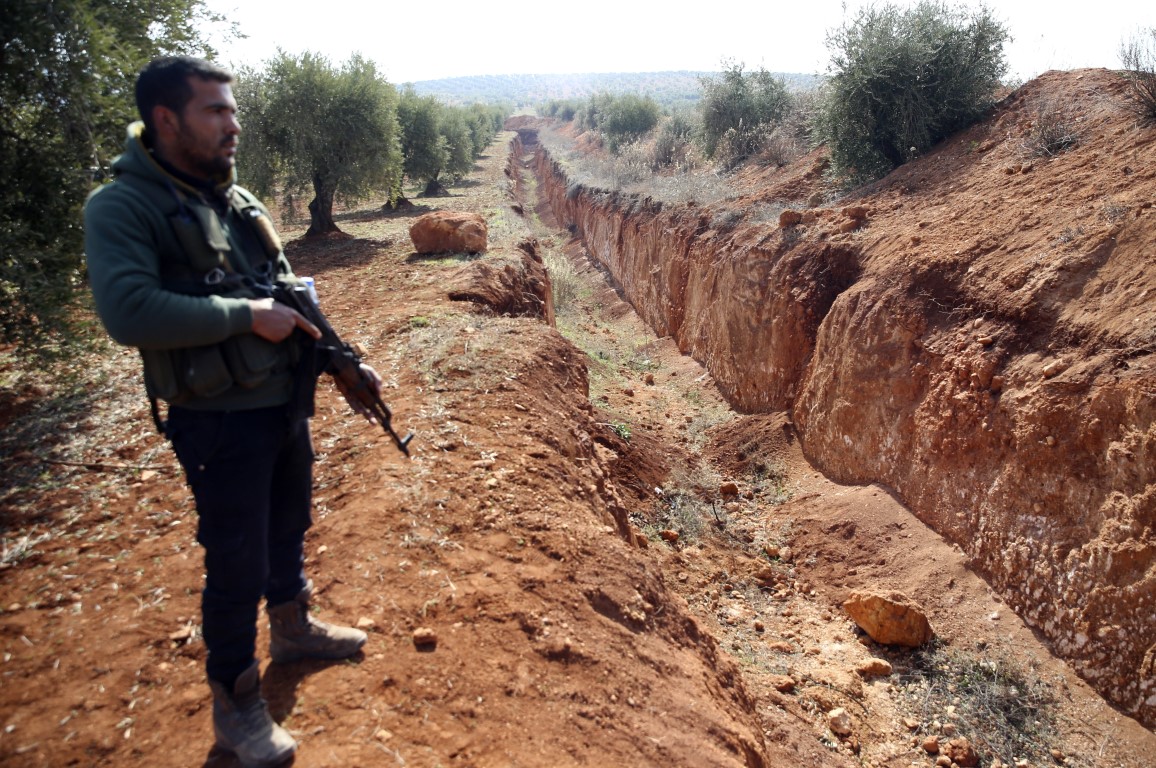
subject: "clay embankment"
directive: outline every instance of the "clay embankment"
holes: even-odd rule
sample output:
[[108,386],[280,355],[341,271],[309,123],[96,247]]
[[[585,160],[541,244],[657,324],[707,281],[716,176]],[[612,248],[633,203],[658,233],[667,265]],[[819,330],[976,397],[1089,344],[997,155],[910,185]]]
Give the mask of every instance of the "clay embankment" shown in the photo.
[[[1099,70],[1048,74],[1011,95],[991,118],[833,208],[809,208],[802,202],[824,166],[814,156],[762,178],[732,209],[777,202],[800,211],[799,222],[717,225],[720,207],[671,206],[573,185],[526,128],[514,152],[535,151],[540,188],[560,221],[575,228],[591,254],[609,269],[641,316],[706,366],[736,407],[750,411],[788,410],[811,462],[841,482],[889,484],[921,519],[964,549],[974,568],[1106,698],[1150,727],[1156,724],[1156,260],[1156,131],[1135,124],[1118,77]],[[1032,155],[1033,124],[1058,113],[1080,134],[1078,147],[1049,159]]]

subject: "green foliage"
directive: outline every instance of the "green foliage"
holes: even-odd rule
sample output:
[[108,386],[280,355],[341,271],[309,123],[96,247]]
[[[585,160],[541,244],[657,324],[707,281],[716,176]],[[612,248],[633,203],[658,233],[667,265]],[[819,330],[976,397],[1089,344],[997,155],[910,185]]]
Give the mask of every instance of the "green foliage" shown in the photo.
[[925,0],[909,9],[890,5],[865,7],[851,22],[829,33],[827,44],[833,56],[827,96],[816,120],[817,136],[829,146],[835,172],[856,183],[877,178],[974,122],[990,107],[1006,67],[1002,48],[1009,35],[986,6],[964,11],[933,0]]
[[411,180],[425,183],[427,192],[431,194],[438,188],[440,175],[448,173],[456,179],[466,174],[472,169],[474,160],[478,158],[488,146],[501,128],[508,113],[500,106],[474,104],[467,107],[447,106],[440,103],[433,97],[420,95],[408,84],[401,94],[398,110],[405,175]]
[[701,105],[703,149],[708,157],[722,160],[729,168],[760,150],[766,136],[786,115],[790,101],[784,81],[761,68],[756,72],[744,73],[743,63],[725,63],[721,76],[702,78],[703,96]]
[[137,72],[156,55],[179,53],[208,54],[197,25],[216,20],[198,0],[126,0],[114,4],[95,0],[59,0],[50,4],[35,0],[5,0],[0,37],[0,174],[4,181],[0,199],[0,343],[17,344],[22,352],[43,354],[78,331],[74,306],[83,277],[81,207],[86,195],[122,147],[126,124],[135,118],[133,88]]
[[660,113],[659,105],[650,98],[633,94],[623,94],[618,96],[610,97],[603,106],[603,110],[599,126],[610,150],[615,153],[620,146],[636,140],[648,133],[656,126]]
[[1131,95],[1137,112],[1146,120],[1156,120],[1156,28],[1151,28],[1144,32],[1138,32],[1121,45],[1120,56],[1131,90]]
[[553,99],[541,104],[538,110],[541,115],[548,117],[555,117],[565,122],[569,122],[573,120],[581,107],[581,102],[574,99],[559,100]]
[[393,201],[400,192],[402,161],[397,115],[398,99],[395,88],[377,73],[374,63],[355,54],[340,69],[318,54],[307,53],[295,57],[280,51],[261,73],[245,72],[238,77],[237,92],[247,139],[243,138],[238,164],[248,182],[262,194],[271,195],[279,182],[290,195],[312,189],[311,223],[307,236],[339,231],[332,214],[335,196],[352,201],[382,191]]
[[509,112],[506,108],[498,105],[489,106],[478,104],[474,104],[465,109],[473,143],[473,155],[475,159],[481,156],[502,128]]
[[665,167],[683,167],[688,161],[693,138],[700,127],[695,122],[691,114],[685,111],[677,111],[662,120],[656,133],[651,153],[652,170],[658,170]]
[[649,132],[657,125],[661,109],[653,99],[635,94],[621,94],[599,93],[591,96],[575,113],[574,120],[582,129],[600,132],[612,152],[616,152],[623,146],[637,140]]
[[630,440],[632,434],[629,425],[624,422],[615,421],[609,424],[612,431],[620,438],[626,441]]
[[435,182],[448,162],[449,152],[445,139],[439,130],[439,115],[441,106],[433,96],[419,96],[410,85],[405,87],[399,101],[398,111],[405,176],[413,180]]

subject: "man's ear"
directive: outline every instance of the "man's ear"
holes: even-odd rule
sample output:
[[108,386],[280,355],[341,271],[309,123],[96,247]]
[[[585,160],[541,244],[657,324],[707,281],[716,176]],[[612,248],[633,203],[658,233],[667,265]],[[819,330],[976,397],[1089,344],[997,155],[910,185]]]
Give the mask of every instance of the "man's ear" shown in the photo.
[[180,115],[169,108],[161,105],[158,105],[153,108],[153,124],[158,135],[156,138],[165,138],[177,135],[180,131],[181,123]]

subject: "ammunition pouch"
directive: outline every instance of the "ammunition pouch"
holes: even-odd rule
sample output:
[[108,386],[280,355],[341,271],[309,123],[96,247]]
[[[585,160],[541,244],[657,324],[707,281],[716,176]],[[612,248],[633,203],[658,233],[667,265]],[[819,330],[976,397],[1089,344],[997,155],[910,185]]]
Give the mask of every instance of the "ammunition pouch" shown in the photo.
[[[235,386],[244,389],[253,389],[262,385],[277,368],[286,369],[295,364],[300,356],[294,336],[285,342],[275,344],[251,333],[234,336],[213,345],[163,350],[141,350],[147,392],[151,396],[178,406],[193,400],[220,396]],[[258,298],[262,292],[253,282],[230,275],[215,282],[165,281],[168,289],[188,295],[218,295],[231,298]]]

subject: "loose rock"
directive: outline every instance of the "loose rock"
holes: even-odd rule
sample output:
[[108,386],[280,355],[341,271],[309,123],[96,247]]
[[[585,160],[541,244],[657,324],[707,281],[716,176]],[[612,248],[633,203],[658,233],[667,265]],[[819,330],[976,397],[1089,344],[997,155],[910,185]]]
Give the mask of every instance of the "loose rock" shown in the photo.
[[873,593],[853,593],[843,606],[852,619],[877,643],[910,647],[917,647],[929,641],[934,634],[925,614],[904,595],[900,593],[881,594]]
[[872,677],[887,676],[891,674],[893,670],[891,663],[883,659],[875,658],[871,658],[858,665],[857,670],[862,677]]
[[849,736],[852,732],[852,723],[849,715],[844,708],[840,707],[827,712],[827,724],[831,731],[837,735],[842,736]]
[[419,627],[413,631],[412,638],[414,645],[420,648],[434,646],[437,644],[437,634],[432,628],[424,627]]
[[768,680],[774,688],[781,693],[790,693],[795,690],[797,683],[792,677],[783,675],[771,675]]

